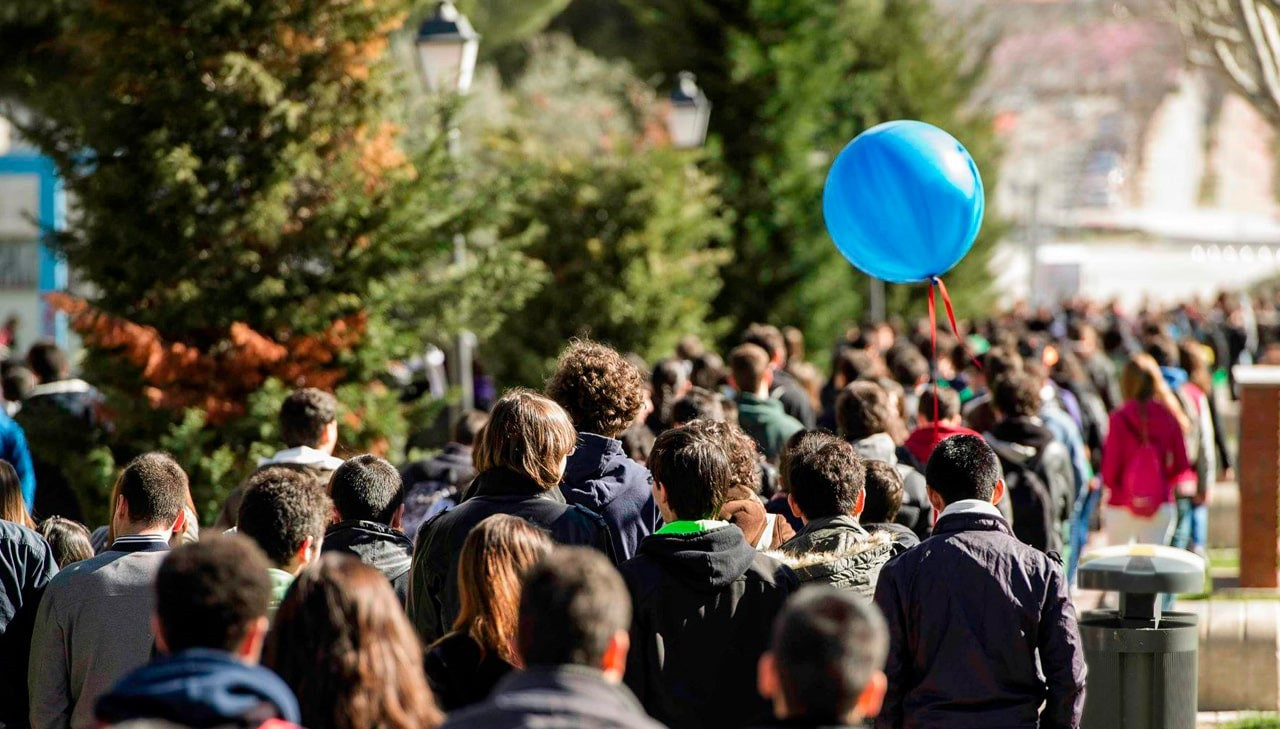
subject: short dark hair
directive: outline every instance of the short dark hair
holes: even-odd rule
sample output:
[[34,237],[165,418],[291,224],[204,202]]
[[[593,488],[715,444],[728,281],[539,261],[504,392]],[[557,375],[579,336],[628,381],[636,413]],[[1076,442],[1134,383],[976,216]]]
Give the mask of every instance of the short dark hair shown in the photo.
[[130,521],[138,524],[171,526],[185,506],[189,491],[189,484],[187,475],[176,461],[166,453],[152,452],[138,456],[128,463],[119,475],[116,485],[116,492],[127,502]]
[[920,393],[918,402],[917,415],[931,422],[935,420],[935,399],[936,401],[936,419],[941,421],[961,414],[961,405],[959,395],[950,387],[927,387]]
[[1020,373],[1011,373],[996,380],[993,392],[993,403],[997,411],[1005,417],[1023,417],[1034,416],[1040,411],[1042,403],[1040,382],[1030,374]]
[[904,485],[901,475],[895,467],[881,461],[866,461],[866,467],[864,508],[859,520],[865,524],[892,523],[900,510],[904,494]]
[[847,385],[837,398],[836,409],[837,425],[841,436],[850,441],[857,441],[879,433],[887,432],[892,421],[887,391],[877,383],[866,381],[859,381]]
[[763,379],[770,366],[770,361],[768,352],[755,343],[744,343],[732,350],[729,355],[729,368],[738,390],[753,394],[758,390]]
[[546,395],[558,403],[569,415],[577,431],[591,433],[611,438],[616,437],[632,423],[643,406],[646,383],[643,375],[634,365],[612,348],[592,341],[578,340],[573,342],[562,352],[556,370],[546,382]]
[[852,516],[858,494],[862,491],[866,475],[866,467],[850,443],[828,433],[814,433],[802,440],[790,453],[787,462],[787,481],[791,496],[806,518],[813,519],[836,516]]
[[480,410],[472,410],[460,416],[453,426],[451,436],[453,442],[463,445],[470,446],[474,444],[478,438],[479,434],[489,420],[489,416],[487,412]]
[[1007,373],[1019,372],[1023,371],[1023,357],[1014,349],[998,346],[987,351],[983,357],[982,364],[982,372],[989,382],[994,381]]
[[923,380],[927,381],[930,374],[930,365],[927,359],[913,346],[908,346],[895,351],[893,356],[889,361],[889,368],[895,381],[908,388],[914,387]]
[[322,441],[326,428],[337,419],[337,400],[333,395],[317,388],[304,388],[292,392],[283,402],[280,410],[279,419],[282,440],[287,447],[315,447]]
[[700,387],[695,387],[674,403],[672,410],[672,423],[677,424],[687,423],[697,419],[711,420],[721,422],[726,420],[723,403],[725,399],[719,394]]
[[1180,351],[1177,342],[1172,338],[1164,334],[1149,338],[1145,351],[1155,360],[1157,365],[1161,367],[1180,367],[1181,363]]
[[650,454],[649,465],[655,481],[666,489],[669,507],[681,519],[695,519],[716,518],[727,497],[734,475],[731,457],[726,446],[731,435],[730,425],[704,420],[694,420],[681,428],[668,430],[658,437]]
[[876,361],[869,353],[864,350],[851,347],[845,347],[836,354],[834,361],[834,371],[840,374],[844,379],[846,384],[854,382],[864,378],[871,377],[876,374]]
[[780,354],[786,355],[786,341],[784,336],[778,328],[772,325],[757,323],[753,323],[742,333],[741,344],[753,344],[762,348],[771,361]]
[[5,367],[0,375],[0,393],[5,401],[20,402],[26,398],[35,385],[35,376],[30,369],[11,360],[5,363],[12,366]]
[[523,581],[517,635],[519,650],[526,666],[570,664],[599,667],[611,638],[619,631],[629,629],[631,620],[631,600],[622,578],[610,561],[596,550],[583,547],[557,547],[530,568]]
[[364,454],[347,460],[334,471],[329,483],[329,492],[337,512],[343,520],[362,520],[388,525],[403,502],[404,497],[403,484],[399,471],[387,461],[372,454]]
[[837,588],[825,586],[805,586],[791,598],[775,621],[771,649],[780,680],[780,686],[789,711],[818,723],[840,724],[853,709],[875,672],[883,670],[888,651],[888,631],[883,617],[874,605]]
[[938,442],[926,466],[926,480],[929,488],[938,493],[947,504],[966,499],[977,499],[988,501],[993,497],[995,484],[1003,478],[999,461],[994,451],[983,438],[975,435],[955,435]]
[[69,363],[65,353],[52,341],[40,341],[32,345],[27,354],[27,364],[41,382],[47,382],[59,380],[66,376],[69,368]]
[[191,648],[208,648],[233,652],[245,637],[254,621],[266,616],[272,595],[268,561],[259,548],[248,538],[238,535],[217,535],[175,548],[163,562],[156,578],[156,611],[168,652],[174,653]]
[[277,567],[288,564],[308,536],[317,541],[322,538],[332,515],[332,502],[310,477],[297,470],[278,467],[266,467],[252,474],[246,484],[238,511],[237,530],[254,541],[263,551],[268,559]]

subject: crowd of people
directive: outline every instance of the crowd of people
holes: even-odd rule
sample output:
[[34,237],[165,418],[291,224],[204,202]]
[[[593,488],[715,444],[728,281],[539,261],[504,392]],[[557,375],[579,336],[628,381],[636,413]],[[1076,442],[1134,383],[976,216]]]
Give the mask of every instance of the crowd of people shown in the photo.
[[194,728],[424,729],[432,727],[827,727],[1078,727],[1085,698],[1085,668],[1071,585],[1082,550],[1099,528],[1113,544],[1134,540],[1203,550],[1212,485],[1232,465],[1218,411],[1231,390],[1212,371],[1269,355],[1266,332],[1248,304],[1224,296],[1214,304],[1126,315],[1118,308],[1077,301],[1051,312],[1018,311],[968,327],[963,340],[898,323],[853,330],[836,345],[827,378],[807,359],[799,332],[753,324],[723,359],[692,337],[652,367],[596,342],[570,342],[542,390],[509,389],[488,409],[459,416],[449,443],[433,457],[395,466],[380,456],[342,451],[336,398],[312,387],[290,393],[279,410],[280,448],[229,495],[216,523],[199,527],[186,472],[165,453],[143,453],[121,470],[111,490],[109,524],[84,526],[72,491],[29,453],[23,424],[52,412],[93,429],[101,395],[70,373],[64,353],[44,343],[3,368],[5,412],[0,412],[0,728],[89,729],[147,720]]

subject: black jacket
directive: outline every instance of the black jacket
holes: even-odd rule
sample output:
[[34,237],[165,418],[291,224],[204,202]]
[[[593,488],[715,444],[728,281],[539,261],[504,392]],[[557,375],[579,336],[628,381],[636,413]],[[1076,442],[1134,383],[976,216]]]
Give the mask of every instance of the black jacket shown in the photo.
[[477,474],[473,465],[472,448],[458,443],[448,443],[440,453],[431,459],[409,463],[401,469],[401,477],[405,488],[404,513],[402,528],[406,536],[412,540],[423,523],[436,514],[453,506],[461,500],[461,495]]
[[28,684],[27,669],[37,607],[46,585],[59,570],[51,548],[37,532],[12,522],[0,520],[0,727],[15,729],[28,726]]
[[755,692],[757,663],[769,642],[773,620],[799,583],[791,569],[753,549],[736,527],[726,525],[691,534],[654,534],[642,541],[637,556],[619,566],[633,600],[633,620],[625,680],[651,716],[674,729],[736,729],[771,717],[771,705]]
[[442,513],[423,525],[418,535],[411,570],[408,612],[425,645],[434,642],[450,630],[459,610],[459,598],[457,582],[458,562],[466,536],[483,519],[496,514],[506,514],[519,517],[547,531],[556,542],[563,544],[594,546],[614,559],[610,531],[600,516],[582,507],[566,504],[559,488],[544,489],[527,476],[498,467],[479,474],[468,491],[468,498],[453,509]]
[[1074,472],[1070,454],[1065,445],[1056,440],[1052,432],[1035,417],[1011,417],[1001,421],[984,436],[1002,458],[1019,461],[1025,467],[1034,470],[1049,489],[1053,502],[1053,515],[1059,526],[1072,517],[1076,492]]
[[466,633],[455,631],[448,634],[429,648],[426,654],[424,666],[427,678],[438,706],[447,713],[484,701],[501,679],[514,669],[494,651],[483,651],[478,643]]
[[779,549],[778,558],[792,568],[801,584],[825,584],[849,591],[867,599],[872,597],[881,568],[894,555],[904,550],[887,533],[870,534],[859,524],[856,518],[848,516],[838,516],[812,520]]
[[1085,662],[1074,609],[1059,561],[1018,541],[1003,518],[980,513],[953,513],[938,519],[932,538],[889,561],[882,570],[874,599],[886,617],[891,641],[886,669],[889,689],[876,727],[880,729],[950,727],[957,729],[1073,729],[1079,726],[1084,700]]
[[799,421],[808,429],[814,429],[817,425],[817,417],[807,390],[789,373],[782,369],[774,370],[774,381],[770,397],[782,402],[784,410],[787,414]]
[[872,523],[863,525],[870,533],[882,533],[888,535],[898,547],[899,552],[913,547],[921,543],[919,537],[907,526],[896,523]]
[[347,520],[333,525],[326,531],[322,547],[322,552],[341,552],[353,555],[365,564],[379,570],[388,578],[402,604],[407,600],[409,574],[414,545],[402,532],[380,523],[358,520]]
[[647,468],[626,456],[619,440],[588,433],[579,433],[576,451],[568,459],[561,489],[568,503],[579,505],[600,515],[608,525],[613,541],[614,552],[620,562],[633,556],[640,541],[655,529],[659,519],[652,488],[652,476]]
[[608,682],[600,671],[582,666],[567,665],[563,666],[537,666],[511,674],[500,682],[488,701],[451,714],[441,729],[522,729],[533,726],[549,729],[662,729],[661,725],[645,715],[637,700],[626,687]]

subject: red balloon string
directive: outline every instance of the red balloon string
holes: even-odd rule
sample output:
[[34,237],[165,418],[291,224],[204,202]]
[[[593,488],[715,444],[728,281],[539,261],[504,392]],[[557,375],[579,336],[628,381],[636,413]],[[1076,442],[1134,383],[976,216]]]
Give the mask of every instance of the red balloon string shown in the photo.
[[935,299],[935,291],[940,294],[951,329],[966,354],[978,369],[982,370],[982,365],[969,349],[964,339],[960,334],[951,299],[944,283],[940,277],[934,275],[930,280],[928,295],[928,310],[931,345],[931,385],[933,389],[933,444],[935,448],[940,440],[938,382],[937,319],[937,309]]

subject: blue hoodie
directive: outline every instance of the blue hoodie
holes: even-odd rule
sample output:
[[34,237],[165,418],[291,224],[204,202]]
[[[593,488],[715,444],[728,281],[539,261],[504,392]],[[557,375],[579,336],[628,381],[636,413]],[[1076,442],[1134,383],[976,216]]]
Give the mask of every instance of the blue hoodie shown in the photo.
[[640,541],[660,525],[652,488],[652,477],[648,469],[626,456],[619,440],[589,433],[579,433],[576,451],[568,459],[561,489],[567,502],[590,510],[603,517],[609,528],[616,557],[619,563],[634,556]]
[[267,720],[278,719],[297,724],[301,721],[297,700],[285,682],[269,669],[244,663],[229,653],[212,649],[192,648],[154,661],[130,673],[96,703],[95,718],[105,726],[131,720],[156,719],[195,729],[214,727],[258,727]]

